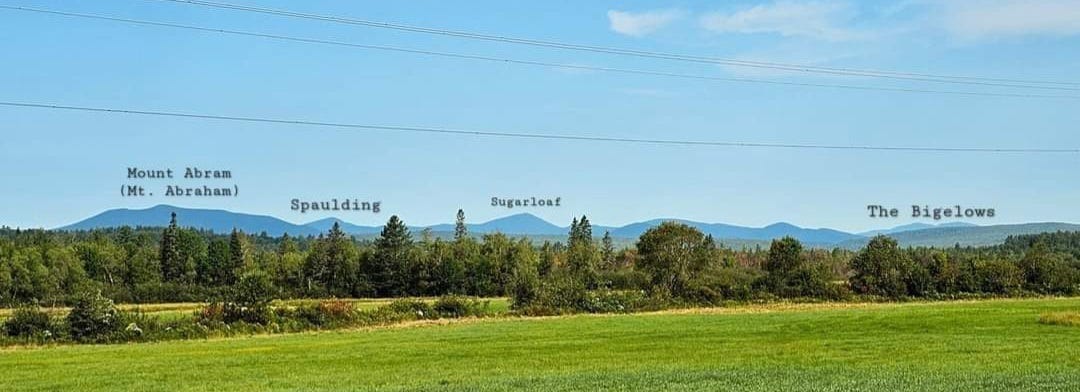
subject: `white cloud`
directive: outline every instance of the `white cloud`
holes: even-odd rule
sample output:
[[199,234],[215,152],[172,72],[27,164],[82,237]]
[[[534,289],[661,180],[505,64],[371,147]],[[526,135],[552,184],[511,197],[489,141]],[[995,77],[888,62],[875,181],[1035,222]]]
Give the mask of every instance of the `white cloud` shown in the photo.
[[842,26],[854,18],[855,12],[848,3],[837,1],[778,1],[773,3],[758,5],[731,13],[715,12],[704,15],[700,19],[701,26],[710,31],[718,33],[736,33],[747,34],[770,33],[789,37],[798,36],[833,41],[843,41],[864,38],[865,34]]
[[1068,36],[1080,34],[1080,0],[951,0],[935,2],[941,6],[943,26],[956,36],[966,39],[1035,35]]
[[610,28],[614,31],[618,33],[630,36],[639,37],[652,33],[664,27],[682,16],[682,12],[675,10],[657,10],[637,13],[621,11],[610,10],[607,14],[610,24]]

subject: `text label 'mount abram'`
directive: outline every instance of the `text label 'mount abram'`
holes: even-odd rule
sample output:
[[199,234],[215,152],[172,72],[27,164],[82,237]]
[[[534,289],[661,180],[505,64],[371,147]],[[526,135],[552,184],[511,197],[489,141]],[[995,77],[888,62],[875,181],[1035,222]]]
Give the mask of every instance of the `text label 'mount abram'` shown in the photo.
[[[136,167],[127,167],[127,178],[132,179],[169,179],[174,178],[174,172],[172,168],[162,169],[140,169]],[[231,179],[232,175],[231,170],[219,170],[191,167],[185,167],[184,170],[183,178],[196,179]]]

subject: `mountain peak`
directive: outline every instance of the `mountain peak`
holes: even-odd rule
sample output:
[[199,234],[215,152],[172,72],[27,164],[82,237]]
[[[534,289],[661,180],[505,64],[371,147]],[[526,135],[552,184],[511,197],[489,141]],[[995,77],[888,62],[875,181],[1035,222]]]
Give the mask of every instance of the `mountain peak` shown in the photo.
[[775,230],[781,230],[779,229],[788,230],[798,230],[802,228],[786,222],[777,222],[764,227],[764,229]]
[[248,233],[259,233],[264,232],[276,236],[286,233],[293,235],[302,235],[317,234],[318,230],[306,226],[293,224],[274,217],[231,212],[226,210],[185,208],[164,204],[161,204],[142,209],[132,209],[124,208],[108,210],[79,222],[59,228],[63,230],[86,230],[99,228],[129,226],[156,227],[164,227],[168,225],[171,212],[177,212],[178,224],[182,227],[190,227],[209,230],[219,233],[228,233],[235,228]]

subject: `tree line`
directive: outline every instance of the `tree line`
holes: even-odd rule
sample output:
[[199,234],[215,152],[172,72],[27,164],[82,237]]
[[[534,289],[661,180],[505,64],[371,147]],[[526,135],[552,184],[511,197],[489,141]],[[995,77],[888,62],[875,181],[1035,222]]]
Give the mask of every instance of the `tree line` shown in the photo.
[[32,304],[55,305],[72,303],[82,293],[97,291],[121,303],[212,301],[230,291],[247,275],[267,276],[277,298],[296,298],[438,296],[452,294],[487,297],[512,296],[515,308],[539,314],[573,311],[617,311],[668,306],[673,303],[700,304],[781,298],[850,299],[865,296],[885,298],[951,298],[976,295],[1076,294],[1080,289],[1080,233],[1051,233],[1010,237],[1002,245],[986,247],[902,248],[890,237],[876,236],[861,250],[806,248],[794,238],[775,239],[768,248],[729,249],[693,227],[671,221],[647,230],[632,247],[616,248],[610,235],[595,236],[587,216],[573,219],[566,241],[537,243],[496,233],[473,236],[466,229],[464,212],[459,209],[453,239],[440,239],[426,231],[414,235],[400,218],[392,216],[375,239],[357,239],[343,232],[337,223],[322,235],[297,237],[234,232],[222,234],[182,227],[174,213],[167,228],[124,227],[74,232],[0,229],[0,305]]

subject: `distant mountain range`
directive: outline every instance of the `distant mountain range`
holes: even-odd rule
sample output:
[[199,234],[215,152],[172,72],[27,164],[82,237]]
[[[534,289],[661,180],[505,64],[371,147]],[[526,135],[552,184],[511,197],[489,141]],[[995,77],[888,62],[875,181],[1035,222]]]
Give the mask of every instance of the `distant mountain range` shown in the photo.
[[874,230],[858,233],[859,236],[872,237],[881,234],[893,234],[903,232],[946,227],[974,227],[979,225],[963,222],[952,222],[935,225],[926,223],[917,222],[915,223],[907,224],[887,229]]
[[[616,238],[635,239],[647,230],[666,221],[677,221],[697,228],[729,246],[767,245],[768,241],[786,236],[791,236],[810,246],[856,248],[862,247],[872,236],[881,234],[892,237],[905,246],[976,246],[998,244],[1010,235],[1058,231],[1080,231],[1080,225],[1064,223],[1037,223],[981,226],[958,222],[938,224],[914,223],[886,229],[854,233],[825,228],[804,228],[782,222],[758,228],[715,223],[704,223],[678,219],[656,219],[617,227],[593,225],[593,233],[599,237],[606,231]],[[229,232],[235,228],[250,233],[265,233],[276,236],[286,233],[296,236],[316,235],[327,232],[335,222],[339,223],[343,231],[359,237],[375,236],[381,232],[382,226],[360,226],[331,217],[304,224],[295,224],[270,216],[237,213],[223,210],[182,208],[166,205],[159,205],[145,209],[113,209],[59,229],[64,230],[87,230],[97,228],[128,226],[160,227],[168,224],[170,213],[176,212],[181,225],[224,233]],[[521,213],[477,224],[466,224],[472,234],[501,233],[547,239],[557,238],[567,235],[569,228],[556,225],[528,213]],[[452,223],[439,225],[410,227],[415,233],[426,228],[437,234],[451,233],[455,227]]]

